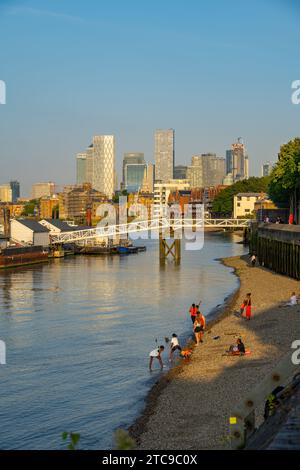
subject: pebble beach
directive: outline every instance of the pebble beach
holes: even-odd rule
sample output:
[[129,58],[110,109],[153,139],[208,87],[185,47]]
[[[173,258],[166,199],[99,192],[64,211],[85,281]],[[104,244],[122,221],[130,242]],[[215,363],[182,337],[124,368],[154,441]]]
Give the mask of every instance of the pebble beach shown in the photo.
[[[271,371],[280,358],[290,350],[292,341],[300,338],[300,305],[289,307],[282,306],[290,297],[292,292],[300,293],[300,285],[299,281],[273,273],[262,267],[250,267],[248,256],[227,258],[221,261],[227,266],[233,268],[240,281],[240,287],[232,296],[219,320],[208,325],[204,337],[204,343],[193,349],[191,360],[182,360],[156,383],[148,396],[144,412],[131,427],[129,431],[136,441],[138,449],[157,450],[175,450],[186,449],[197,450],[228,449],[228,422],[233,405],[240,401],[246,393],[264,378],[265,374]],[[229,346],[235,343],[239,336],[252,354],[241,357],[232,357],[224,355]],[[234,314],[239,308],[247,292],[252,293],[252,316],[250,322]]]

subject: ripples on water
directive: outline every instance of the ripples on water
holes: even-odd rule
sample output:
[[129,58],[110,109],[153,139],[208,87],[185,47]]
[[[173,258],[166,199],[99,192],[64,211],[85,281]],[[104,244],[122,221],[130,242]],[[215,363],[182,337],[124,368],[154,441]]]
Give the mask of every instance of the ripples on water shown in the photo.
[[126,257],[73,257],[30,268],[0,272],[0,338],[7,343],[7,366],[0,366],[0,449],[52,449],[65,447],[61,440],[61,432],[66,431],[81,432],[80,448],[103,449],[112,446],[112,436],[115,428],[129,425],[142,409],[145,395],[160,372],[148,373],[148,352],[156,346],[155,339],[160,343],[174,332],[183,338],[192,328],[187,310],[192,302],[202,299],[202,307],[205,315],[237,287],[237,280],[216,258],[244,253],[244,246],[232,243],[232,235],[212,234],[206,237],[204,249],[198,252],[182,250],[182,264],[176,268],[171,261],[162,269],[159,264],[157,241],[147,241],[147,252]]

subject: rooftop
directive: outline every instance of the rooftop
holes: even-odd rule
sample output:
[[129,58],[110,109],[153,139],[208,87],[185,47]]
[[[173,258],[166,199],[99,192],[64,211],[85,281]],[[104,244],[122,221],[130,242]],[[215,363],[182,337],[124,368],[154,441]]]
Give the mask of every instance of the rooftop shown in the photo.
[[67,223],[64,221],[57,219],[44,219],[45,221],[55,227],[64,232],[70,231],[74,231],[74,227],[72,227]]
[[41,225],[41,224],[34,220],[28,219],[15,219],[15,220],[33,231],[33,232],[38,233],[47,233],[50,231],[45,227]]
[[244,197],[265,197],[265,193],[259,193],[249,192],[247,193],[239,193],[235,196]]

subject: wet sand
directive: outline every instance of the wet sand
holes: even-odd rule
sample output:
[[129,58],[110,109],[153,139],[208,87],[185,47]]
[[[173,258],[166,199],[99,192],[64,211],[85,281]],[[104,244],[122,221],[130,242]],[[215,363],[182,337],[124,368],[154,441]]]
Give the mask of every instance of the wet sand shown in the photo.
[[[204,343],[194,348],[191,361],[183,361],[158,381],[149,394],[144,412],[130,429],[131,435],[136,439],[139,449],[156,450],[205,449],[228,449],[228,421],[233,405],[237,402],[271,370],[281,357],[290,350],[292,341],[300,338],[300,305],[293,307],[282,307],[281,304],[289,299],[292,291],[300,292],[300,282],[274,273],[260,267],[249,267],[247,257],[233,257],[223,260],[224,264],[234,269],[240,280],[240,288],[231,298],[220,320],[208,326],[204,338]],[[234,315],[247,292],[252,292],[252,317],[249,322]],[[229,357],[223,355],[230,345],[235,343],[238,337],[242,337],[245,346],[251,350],[251,355],[242,357]],[[212,339],[218,335],[220,339]]]

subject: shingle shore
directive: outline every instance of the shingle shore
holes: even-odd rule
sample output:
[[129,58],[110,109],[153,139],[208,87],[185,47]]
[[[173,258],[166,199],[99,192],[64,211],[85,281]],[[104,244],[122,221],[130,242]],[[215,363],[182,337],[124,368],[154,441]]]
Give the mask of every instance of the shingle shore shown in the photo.
[[[228,421],[232,407],[238,401],[273,368],[280,358],[291,349],[291,343],[296,339],[300,339],[300,305],[293,307],[281,307],[282,302],[287,301],[293,291],[300,293],[300,285],[299,281],[275,274],[261,267],[250,268],[246,257],[233,257],[223,260],[224,264],[234,269],[240,280],[240,289],[232,298],[229,314],[206,330],[203,344],[194,349],[191,360],[176,367],[163,377],[152,390],[149,395],[144,413],[130,429],[131,433],[137,440],[140,449],[155,450],[204,449],[219,449],[228,448]],[[242,357],[228,357],[222,355],[228,347],[235,342],[237,337],[242,337],[246,347],[251,349],[251,355]],[[249,322],[234,315],[247,292],[252,292],[252,318]],[[212,339],[218,335],[220,339]]]

